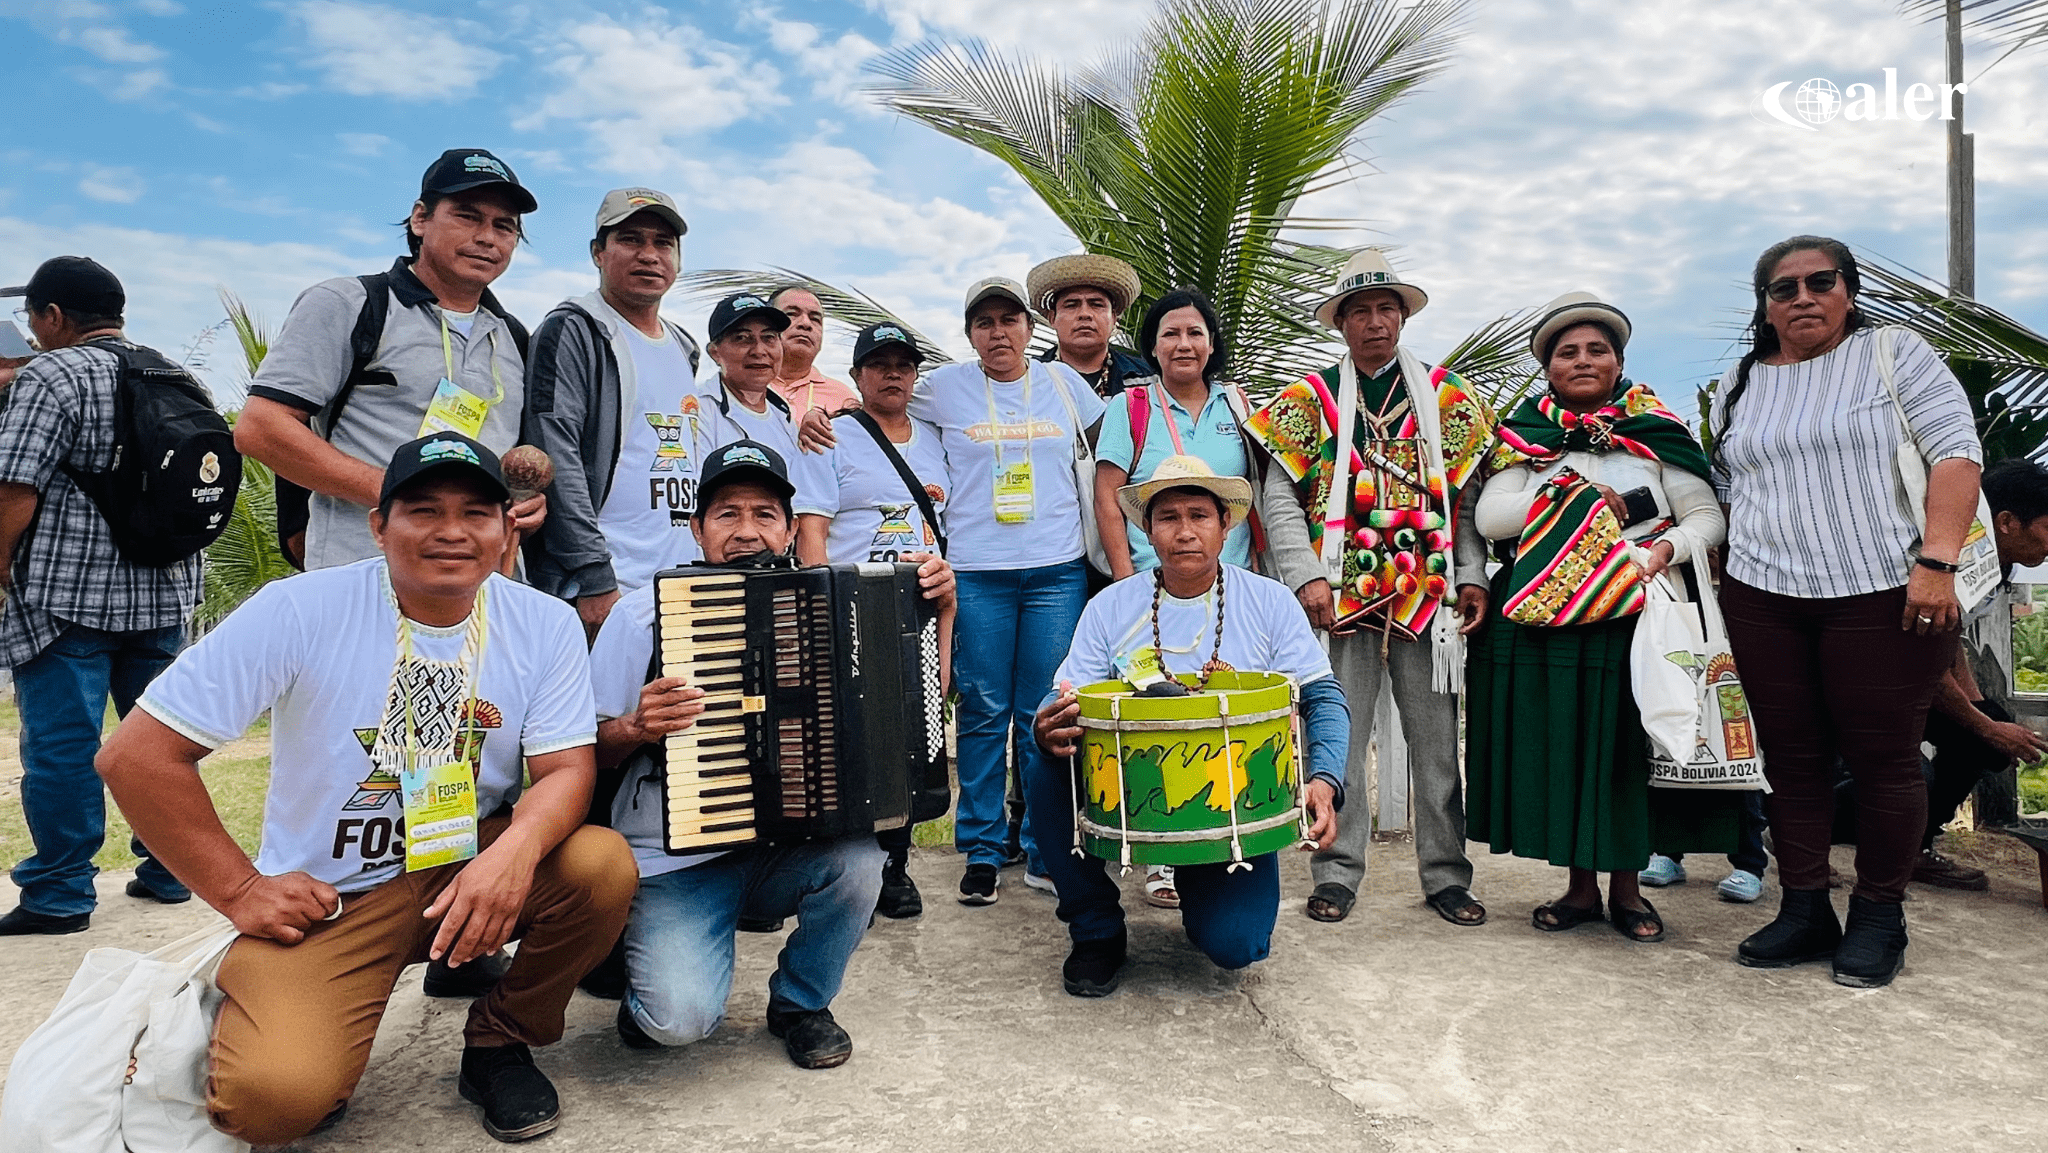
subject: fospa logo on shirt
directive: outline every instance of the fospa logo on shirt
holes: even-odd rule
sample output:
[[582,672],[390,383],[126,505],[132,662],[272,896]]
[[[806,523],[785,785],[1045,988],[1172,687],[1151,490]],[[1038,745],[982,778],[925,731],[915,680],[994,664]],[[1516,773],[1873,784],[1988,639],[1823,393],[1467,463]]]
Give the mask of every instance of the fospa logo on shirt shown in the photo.
[[404,747],[407,726],[404,693],[411,693],[411,715],[418,728],[414,743],[421,749],[445,750],[452,746],[458,759],[469,762],[473,776],[480,765],[487,731],[504,726],[502,709],[485,699],[475,699],[457,708],[466,683],[458,663],[414,659],[400,671],[380,726],[352,730],[370,762],[370,770],[336,820],[331,856],[338,861],[352,850],[362,858],[364,870],[381,868],[405,856],[403,811],[384,813],[388,806],[399,810],[401,765],[387,751]]

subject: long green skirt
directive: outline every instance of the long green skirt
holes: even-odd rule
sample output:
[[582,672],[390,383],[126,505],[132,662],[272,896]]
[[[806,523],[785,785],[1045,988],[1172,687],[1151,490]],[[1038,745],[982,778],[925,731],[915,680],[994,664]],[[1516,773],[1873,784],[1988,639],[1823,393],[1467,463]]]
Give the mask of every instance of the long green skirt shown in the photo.
[[1648,744],[1630,685],[1629,653],[1637,618],[1580,626],[1528,628],[1500,616],[1506,582],[1496,579],[1488,622],[1473,638],[1467,673],[1468,836],[1502,852],[1600,872],[1640,871],[1653,850],[1660,853],[1730,853],[1738,847],[1741,794],[1733,792],[1649,788]]

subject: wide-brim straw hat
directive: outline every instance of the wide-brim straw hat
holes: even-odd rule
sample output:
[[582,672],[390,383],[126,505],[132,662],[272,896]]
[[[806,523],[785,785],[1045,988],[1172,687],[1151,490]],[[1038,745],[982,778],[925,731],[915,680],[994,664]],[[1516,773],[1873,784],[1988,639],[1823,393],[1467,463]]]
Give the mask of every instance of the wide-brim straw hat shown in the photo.
[[1335,315],[1338,305],[1347,297],[1357,292],[1376,289],[1392,291],[1402,300],[1410,316],[1420,312],[1428,302],[1427,294],[1420,288],[1403,280],[1392,268],[1381,249],[1366,248],[1354,253],[1341,273],[1334,291],[1315,310],[1315,318],[1325,326],[1334,329],[1340,328]]
[[1093,287],[1101,289],[1110,299],[1113,311],[1120,315],[1126,311],[1141,291],[1141,280],[1135,269],[1123,260],[1107,255],[1083,253],[1052,258],[1034,267],[1027,276],[1028,297],[1040,314],[1049,318],[1052,314],[1054,300],[1059,293],[1074,287]]
[[1567,292],[1555,298],[1543,307],[1540,318],[1532,331],[1529,346],[1533,357],[1541,363],[1544,359],[1543,346],[1555,335],[1577,324],[1592,322],[1600,324],[1612,330],[1618,354],[1624,349],[1631,336],[1631,324],[1626,315],[1616,307],[1602,301],[1591,292]]
[[1224,506],[1226,529],[1245,520],[1251,509],[1252,489],[1248,480],[1239,476],[1219,477],[1204,460],[1190,455],[1173,455],[1164,460],[1146,482],[1123,486],[1117,490],[1118,505],[1130,522],[1143,528],[1148,506],[1156,495],[1168,489],[1190,487],[1203,489],[1216,495]]

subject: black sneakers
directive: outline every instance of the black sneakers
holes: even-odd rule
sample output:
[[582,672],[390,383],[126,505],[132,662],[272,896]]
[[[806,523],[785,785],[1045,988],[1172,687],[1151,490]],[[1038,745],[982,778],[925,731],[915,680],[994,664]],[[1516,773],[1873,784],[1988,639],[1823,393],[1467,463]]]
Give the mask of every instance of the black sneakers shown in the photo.
[[921,896],[915,884],[907,874],[907,861],[891,856],[885,863],[882,886],[878,898],[876,910],[881,916],[892,919],[905,919],[917,917],[923,912]]
[[1096,998],[1108,996],[1118,987],[1120,970],[1127,958],[1127,933],[1121,931],[1113,938],[1075,942],[1062,970],[1065,991],[1077,997]]
[[578,981],[578,988],[596,998],[610,1000],[620,1000],[624,997],[629,979],[622,936],[606,958]]
[[1782,894],[1780,911],[1772,922],[1743,941],[1738,947],[1737,963],[1752,968],[1783,968],[1831,958],[1842,939],[1843,932],[1827,890],[1803,890],[1785,889]]
[[959,885],[959,902],[964,905],[977,906],[987,906],[997,902],[1000,879],[998,867],[986,864],[969,864]]
[[64,916],[37,913],[18,906],[4,916],[0,916],[0,936],[25,935],[60,935],[81,932],[89,928],[91,913]]
[[771,1034],[784,1040],[786,1050],[793,1063],[804,1069],[832,1068],[844,1064],[850,1057],[853,1047],[850,1037],[836,1022],[828,1008],[810,1012],[771,1010],[767,1013],[767,1027]]
[[188,888],[180,895],[165,895],[153,889],[139,878],[134,878],[127,882],[124,890],[127,896],[168,905],[187,903],[192,899],[192,894]]
[[1833,978],[1837,984],[1858,988],[1876,988],[1889,985],[1902,967],[1908,939],[1901,903],[1875,901],[1852,895],[1846,924],[1840,944],[1833,952]]
[[511,967],[512,957],[501,949],[488,955],[476,958],[459,967],[450,967],[445,959],[429,961],[423,980],[422,989],[425,996],[439,998],[476,998],[488,993]]
[[736,929],[741,932],[768,934],[780,932],[785,926],[785,919],[777,918],[759,918],[742,916],[737,919]]
[[648,1035],[632,1016],[627,1006],[622,1002],[618,1011],[615,1022],[615,1028],[623,1044],[629,1048],[639,1050],[652,1050],[662,1048],[661,1044]]
[[483,1107],[483,1127],[494,1138],[503,1142],[517,1142],[532,1139],[554,1130],[559,1122],[559,1101],[553,1085],[534,1065],[528,1045],[516,1043],[500,1047],[464,1047],[458,1088],[462,1098]]

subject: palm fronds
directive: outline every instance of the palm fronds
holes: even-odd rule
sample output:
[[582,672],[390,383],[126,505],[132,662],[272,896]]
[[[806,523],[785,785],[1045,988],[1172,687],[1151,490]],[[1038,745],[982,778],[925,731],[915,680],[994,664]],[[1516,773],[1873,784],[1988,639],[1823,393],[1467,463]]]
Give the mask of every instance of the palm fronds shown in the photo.
[[[278,548],[274,473],[260,462],[244,456],[241,484],[227,528],[206,550],[201,601],[194,616],[200,628],[210,627],[272,580],[291,575],[293,570]],[[235,332],[248,378],[254,376],[268,350],[269,336],[262,324],[234,294],[222,288],[220,295],[228,317],[224,323]],[[231,424],[237,419],[238,412],[226,414]]]
[[[2048,3],[2043,0],[1962,0],[1960,7],[1964,26],[1999,42],[2007,43],[2016,48],[2048,35]],[[1907,15],[1931,22],[1945,20],[1947,0],[1902,0],[1901,8]]]
[[1541,367],[1528,352],[1529,333],[1535,317],[1535,309],[1498,317],[1472,333],[1441,360],[1442,365],[1458,373],[1498,413],[1504,416],[1513,410],[1541,377]]
[[724,269],[700,270],[683,274],[680,279],[688,291],[700,296],[721,297],[741,292],[753,292],[764,297],[783,287],[795,285],[807,289],[817,297],[829,319],[854,328],[880,323],[892,323],[903,329],[923,352],[927,366],[951,362],[951,357],[940,345],[883,305],[857,290],[838,287],[796,270],[776,267],[763,271]]

